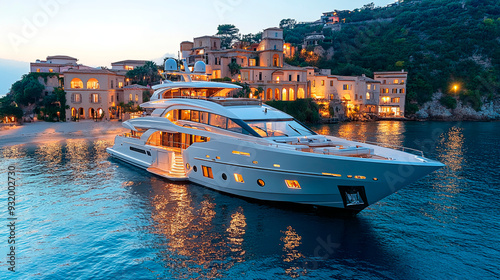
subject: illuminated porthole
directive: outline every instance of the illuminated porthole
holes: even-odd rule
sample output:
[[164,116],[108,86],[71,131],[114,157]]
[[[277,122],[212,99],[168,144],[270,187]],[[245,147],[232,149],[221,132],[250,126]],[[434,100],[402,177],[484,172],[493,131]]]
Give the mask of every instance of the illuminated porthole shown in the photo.
[[190,164],[188,163],[186,163],[186,169],[190,170],[188,169],[190,169]]
[[265,183],[262,179],[258,179],[257,182],[258,185],[262,187],[266,186],[265,185]]
[[193,167],[194,172],[197,172],[197,168],[198,167],[194,166]]
[[222,178],[223,180],[227,180],[227,175],[224,173],[222,173]]
[[378,181],[378,178],[373,178],[374,181]]

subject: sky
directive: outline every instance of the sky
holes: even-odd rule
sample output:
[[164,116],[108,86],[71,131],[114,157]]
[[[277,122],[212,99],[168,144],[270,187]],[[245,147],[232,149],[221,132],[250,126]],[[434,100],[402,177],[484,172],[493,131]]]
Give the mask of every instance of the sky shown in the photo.
[[192,41],[193,37],[216,34],[219,24],[233,24],[239,29],[241,34],[256,33],[268,27],[277,27],[281,19],[292,18],[298,21],[313,21],[319,19],[323,12],[335,10],[351,10],[372,2],[377,6],[383,6],[395,2],[394,0],[308,0],[304,1],[286,0],[255,0],[251,1],[235,0],[193,0],[189,1],[147,0],[138,1],[126,0],[26,0],[20,1],[0,0],[0,96],[8,92],[12,83],[29,71],[29,63],[38,59],[45,60],[48,55],[68,55],[79,59],[78,63],[91,66],[110,66],[112,62],[129,59],[146,60],[159,60],[166,56],[177,55],[181,41]]

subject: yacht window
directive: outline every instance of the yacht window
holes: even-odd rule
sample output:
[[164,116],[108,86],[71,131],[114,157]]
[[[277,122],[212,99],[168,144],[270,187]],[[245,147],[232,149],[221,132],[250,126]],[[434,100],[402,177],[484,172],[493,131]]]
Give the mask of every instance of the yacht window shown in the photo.
[[181,110],[181,112],[180,119],[183,120],[191,120],[191,110]]
[[228,118],[227,129],[227,130],[239,133],[243,133],[243,128],[237,124],[233,121],[229,119]]
[[148,138],[148,139],[146,144],[148,145],[157,146],[161,146],[161,135],[159,131],[155,132]]
[[172,122],[174,122],[178,120],[178,110],[174,110],[167,112],[165,116],[166,118]]
[[203,166],[202,165],[203,176],[209,178],[213,179],[213,175],[211,167]]
[[304,126],[296,121],[292,119],[288,120],[274,120],[252,121],[247,121],[247,124],[257,132],[260,136],[265,137],[286,137],[307,136],[314,135],[314,133]]
[[200,122],[200,112],[198,111],[191,111],[191,121],[196,122]]
[[200,112],[200,123],[208,124],[208,120],[209,118],[208,119],[209,113],[207,112]]
[[215,114],[210,114],[210,120],[209,124],[213,126],[225,129],[227,128],[227,123],[226,125],[227,119],[228,118]]

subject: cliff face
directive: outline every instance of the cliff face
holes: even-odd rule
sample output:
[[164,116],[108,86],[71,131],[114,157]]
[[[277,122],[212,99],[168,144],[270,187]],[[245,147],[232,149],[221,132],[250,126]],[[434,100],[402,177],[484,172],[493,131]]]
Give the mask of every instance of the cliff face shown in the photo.
[[424,103],[420,110],[416,113],[415,117],[419,119],[444,120],[454,120],[458,121],[463,120],[500,120],[500,100],[498,99],[489,101],[484,98],[483,103],[479,111],[474,110],[472,107],[458,99],[456,108],[452,109],[443,106],[440,101],[443,95],[442,93],[435,93],[432,97],[431,101]]

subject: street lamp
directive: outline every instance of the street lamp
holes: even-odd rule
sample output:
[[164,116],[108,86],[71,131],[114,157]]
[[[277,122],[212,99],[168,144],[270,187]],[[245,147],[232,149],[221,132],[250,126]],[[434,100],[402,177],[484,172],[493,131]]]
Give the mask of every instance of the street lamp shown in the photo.
[[458,85],[456,83],[453,87],[454,93],[456,94],[458,89]]

